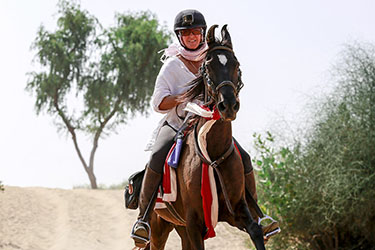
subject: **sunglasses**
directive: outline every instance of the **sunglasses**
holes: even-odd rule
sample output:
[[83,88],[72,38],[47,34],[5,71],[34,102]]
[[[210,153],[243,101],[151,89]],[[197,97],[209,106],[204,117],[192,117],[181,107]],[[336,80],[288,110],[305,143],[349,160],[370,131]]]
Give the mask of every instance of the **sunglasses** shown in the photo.
[[196,35],[200,35],[201,33],[201,29],[187,29],[183,30],[180,30],[180,34],[183,36],[189,36],[191,34]]

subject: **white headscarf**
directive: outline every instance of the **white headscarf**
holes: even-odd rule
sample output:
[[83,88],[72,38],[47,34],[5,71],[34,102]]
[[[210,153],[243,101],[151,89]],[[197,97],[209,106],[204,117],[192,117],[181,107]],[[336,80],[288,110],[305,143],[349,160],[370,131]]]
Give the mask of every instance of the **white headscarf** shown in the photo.
[[164,53],[161,57],[161,61],[164,63],[166,59],[170,57],[180,55],[186,59],[190,61],[200,61],[205,58],[206,54],[206,51],[208,47],[206,41],[199,49],[195,50],[188,50],[186,49],[178,43],[173,43],[167,48],[160,51]]

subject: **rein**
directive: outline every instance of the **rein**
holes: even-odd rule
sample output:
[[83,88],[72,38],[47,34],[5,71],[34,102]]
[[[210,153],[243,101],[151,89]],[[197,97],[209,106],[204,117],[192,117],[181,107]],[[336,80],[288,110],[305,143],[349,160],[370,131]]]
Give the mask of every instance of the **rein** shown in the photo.
[[197,122],[194,127],[194,142],[195,150],[200,159],[205,163],[214,169],[218,177],[219,181],[228,210],[232,216],[235,216],[234,212],[229,200],[228,194],[226,188],[224,184],[223,178],[218,168],[217,167],[226,159],[231,155],[234,149],[234,143],[232,138],[232,142],[230,146],[224,154],[216,160],[211,162],[206,159],[203,155],[199,147],[198,143],[198,139],[197,128],[198,122]]

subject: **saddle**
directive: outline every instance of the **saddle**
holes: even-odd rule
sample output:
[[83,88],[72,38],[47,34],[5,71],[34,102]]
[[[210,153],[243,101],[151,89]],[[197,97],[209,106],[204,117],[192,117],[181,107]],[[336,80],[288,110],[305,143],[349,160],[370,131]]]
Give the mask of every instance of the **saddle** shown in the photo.
[[134,210],[138,208],[139,201],[139,197],[142,185],[143,179],[145,173],[145,169],[132,174],[128,179],[128,184],[125,188],[124,194],[125,206],[126,208],[130,209],[134,209]]
[[[128,184],[125,188],[124,192],[125,208],[136,210],[138,207],[139,197],[145,172],[145,169],[141,171],[137,171],[128,178]],[[184,122],[180,129],[176,132],[175,141],[167,158],[168,165],[174,168],[177,168],[178,163],[182,145],[184,139],[186,135],[191,129],[191,121],[187,117]]]

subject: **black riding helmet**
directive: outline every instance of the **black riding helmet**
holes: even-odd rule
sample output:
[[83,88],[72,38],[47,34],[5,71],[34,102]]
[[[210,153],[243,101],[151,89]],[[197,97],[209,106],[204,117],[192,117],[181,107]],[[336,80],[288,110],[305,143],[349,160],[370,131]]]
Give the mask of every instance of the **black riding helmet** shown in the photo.
[[187,9],[189,10],[184,10],[178,13],[175,19],[174,24],[174,31],[176,34],[181,45],[187,49],[182,42],[179,33],[180,30],[196,28],[202,28],[203,31],[201,43],[197,49],[199,49],[204,43],[204,39],[206,31],[207,26],[206,23],[204,16],[199,11],[191,9]]

